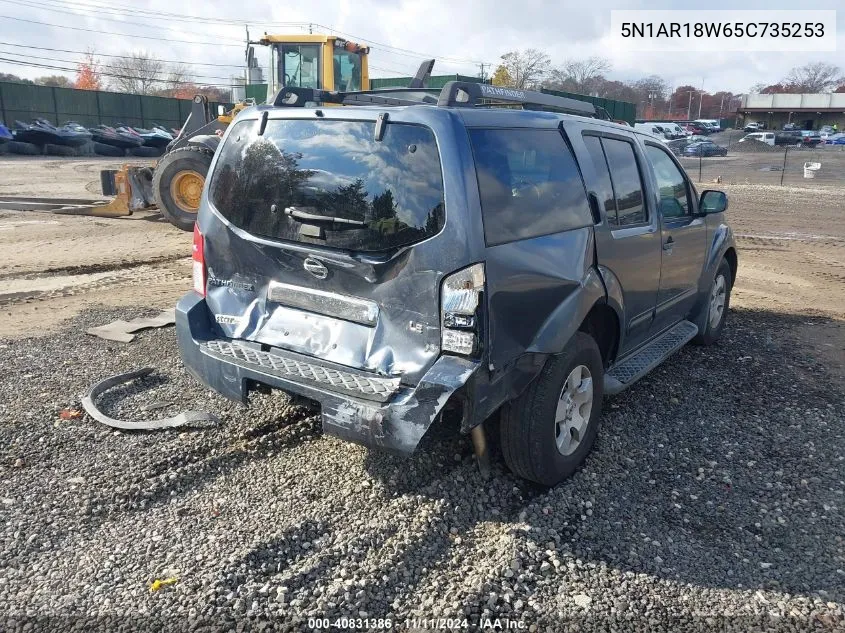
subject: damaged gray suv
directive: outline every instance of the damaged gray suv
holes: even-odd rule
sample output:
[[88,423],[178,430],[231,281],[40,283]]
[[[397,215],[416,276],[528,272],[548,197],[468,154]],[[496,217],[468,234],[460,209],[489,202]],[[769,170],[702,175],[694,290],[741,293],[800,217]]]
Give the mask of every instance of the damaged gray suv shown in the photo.
[[550,486],[573,473],[592,447],[599,425],[603,397],[624,390],[689,341],[712,345],[723,330],[738,259],[731,230],[725,222],[726,195],[717,191],[698,192],[670,151],[657,139],[598,117],[592,104],[538,93],[454,81],[439,91],[414,88],[342,94],[287,87],[270,104],[245,109],[228,129],[215,156],[197,220],[193,249],[193,290],[177,304],[177,333],[184,363],[194,375],[221,394],[245,403],[253,389],[278,389],[319,405],[324,432],[372,447],[409,455],[446,406],[458,410],[460,432],[471,434],[480,457],[485,457],[485,420],[500,412],[500,443],[507,466],[519,476]]

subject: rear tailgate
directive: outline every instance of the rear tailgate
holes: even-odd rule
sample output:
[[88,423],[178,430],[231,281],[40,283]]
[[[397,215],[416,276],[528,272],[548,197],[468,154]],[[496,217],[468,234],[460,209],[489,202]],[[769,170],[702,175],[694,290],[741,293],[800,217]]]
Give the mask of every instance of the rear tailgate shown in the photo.
[[239,120],[229,129],[217,159],[208,192],[208,204],[216,213],[204,215],[199,223],[204,234],[204,255],[208,273],[207,302],[222,336],[285,349],[380,375],[400,376],[405,384],[415,384],[440,353],[439,284],[444,272],[436,252],[446,250],[443,170],[434,132],[425,126],[390,122],[381,140],[375,140],[375,121],[354,121],[314,117],[308,118],[272,119],[264,123],[255,117]]

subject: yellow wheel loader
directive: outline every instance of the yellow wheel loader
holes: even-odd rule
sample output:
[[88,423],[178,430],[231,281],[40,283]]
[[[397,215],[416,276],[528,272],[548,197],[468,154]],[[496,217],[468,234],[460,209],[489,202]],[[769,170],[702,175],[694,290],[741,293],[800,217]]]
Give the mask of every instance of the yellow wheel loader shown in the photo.
[[[149,168],[126,167],[118,171],[105,170],[101,176],[104,194],[117,196],[115,203],[128,213],[154,201],[163,216],[174,225],[186,231],[193,229],[206,176],[223,132],[238,112],[253,103],[245,102],[237,103],[231,111],[223,113],[210,113],[207,98],[198,94],[193,100],[191,112],[179,134],[168,146],[167,151],[154,168],[152,179],[135,178],[133,172]],[[259,41],[250,43],[268,47],[270,52],[268,97],[285,86],[346,91],[369,90],[368,60],[369,48],[335,36],[304,34],[300,35],[265,35]],[[145,189],[137,192],[118,185],[127,181]],[[248,45],[247,55],[249,61],[254,54],[254,49]]]

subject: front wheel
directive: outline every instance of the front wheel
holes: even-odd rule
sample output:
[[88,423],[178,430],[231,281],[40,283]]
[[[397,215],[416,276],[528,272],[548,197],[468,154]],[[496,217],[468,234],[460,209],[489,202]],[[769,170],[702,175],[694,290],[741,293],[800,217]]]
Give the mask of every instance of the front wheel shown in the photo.
[[514,474],[543,485],[553,486],[572,474],[585,459],[591,449],[597,434],[600,421],[604,370],[601,354],[595,340],[586,333],[578,331],[562,353],[549,359],[541,372],[522,395],[504,407],[500,426],[502,451],[506,463]]
[[727,261],[723,259],[711,284],[705,304],[702,309],[706,311],[703,327],[692,342],[702,345],[711,345],[717,342],[723,330],[729,306],[732,283],[731,268]]
[[213,156],[213,151],[205,147],[193,146],[189,145],[169,152],[156,165],[153,178],[153,192],[160,212],[172,224],[185,231],[192,231],[196,219],[204,184]]

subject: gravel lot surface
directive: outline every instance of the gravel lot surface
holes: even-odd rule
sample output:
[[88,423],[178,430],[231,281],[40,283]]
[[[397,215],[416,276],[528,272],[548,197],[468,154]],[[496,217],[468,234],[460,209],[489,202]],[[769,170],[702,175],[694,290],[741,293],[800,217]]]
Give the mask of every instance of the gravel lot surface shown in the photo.
[[[655,630],[842,630],[845,595],[845,453],[843,389],[829,379],[825,368],[780,334],[796,319],[823,326],[824,319],[741,309],[732,312],[723,345],[708,349],[688,347],[623,396],[608,400],[602,434],[584,469],[551,492],[529,486],[506,472],[495,455],[492,479],[481,480],[467,442],[442,426],[411,461],[402,461],[322,436],[317,418],[278,395],[257,396],[249,410],[208,393],[182,371],[172,329],[148,331],[126,346],[83,335],[85,327],[140,314],[134,310],[85,313],[59,335],[3,343],[0,492],[0,610],[7,630],[18,630],[41,615],[44,628],[102,626],[117,629],[185,628],[184,618],[195,618],[220,629],[268,618],[280,628],[308,629],[308,617],[390,617],[401,623],[412,617],[509,617],[544,630],[636,630],[648,626]],[[86,386],[107,375],[148,364],[160,369],[147,383],[117,389],[102,400],[105,412],[139,418],[143,404],[161,406],[148,414],[163,415],[179,408],[207,408],[222,417],[221,426],[147,433],[114,432],[88,419],[61,420],[59,410],[78,407]],[[173,577],[178,582],[151,593],[150,582]]]
[[[845,235],[841,219],[845,190],[810,195],[805,189],[731,186],[731,221],[740,237],[740,275],[723,341],[714,348],[687,347],[629,391],[605,402],[603,429],[583,469],[551,491],[529,485],[506,472],[494,442],[492,478],[481,479],[469,444],[446,419],[430,432],[414,458],[404,461],[323,436],[317,415],[276,394],[254,396],[249,409],[210,393],[183,371],[172,328],[142,332],[128,345],[84,335],[87,327],[154,314],[189,287],[189,266],[180,255],[190,236],[153,221],[73,219],[67,225],[44,224],[51,216],[12,214],[0,217],[0,236],[11,248],[24,237],[38,246],[9,251],[13,270],[0,278],[0,631],[73,630],[313,630],[308,618],[360,617],[358,630],[379,630],[379,618],[390,618],[396,629],[432,629],[430,618],[455,618],[473,631],[489,617],[541,631],[845,631]],[[154,432],[117,432],[87,418],[61,419],[62,409],[78,409],[85,389],[106,376],[144,366],[158,368],[151,377],[104,394],[100,408],[117,418],[163,417],[187,409],[206,409],[221,417],[221,424]],[[41,249],[53,272],[39,271],[33,249]],[[128,246],[125,265],[115,258],[121,240]],[[152,592],[155,580],[175,581]],[[67,240],[81,240],[64,256]]]

